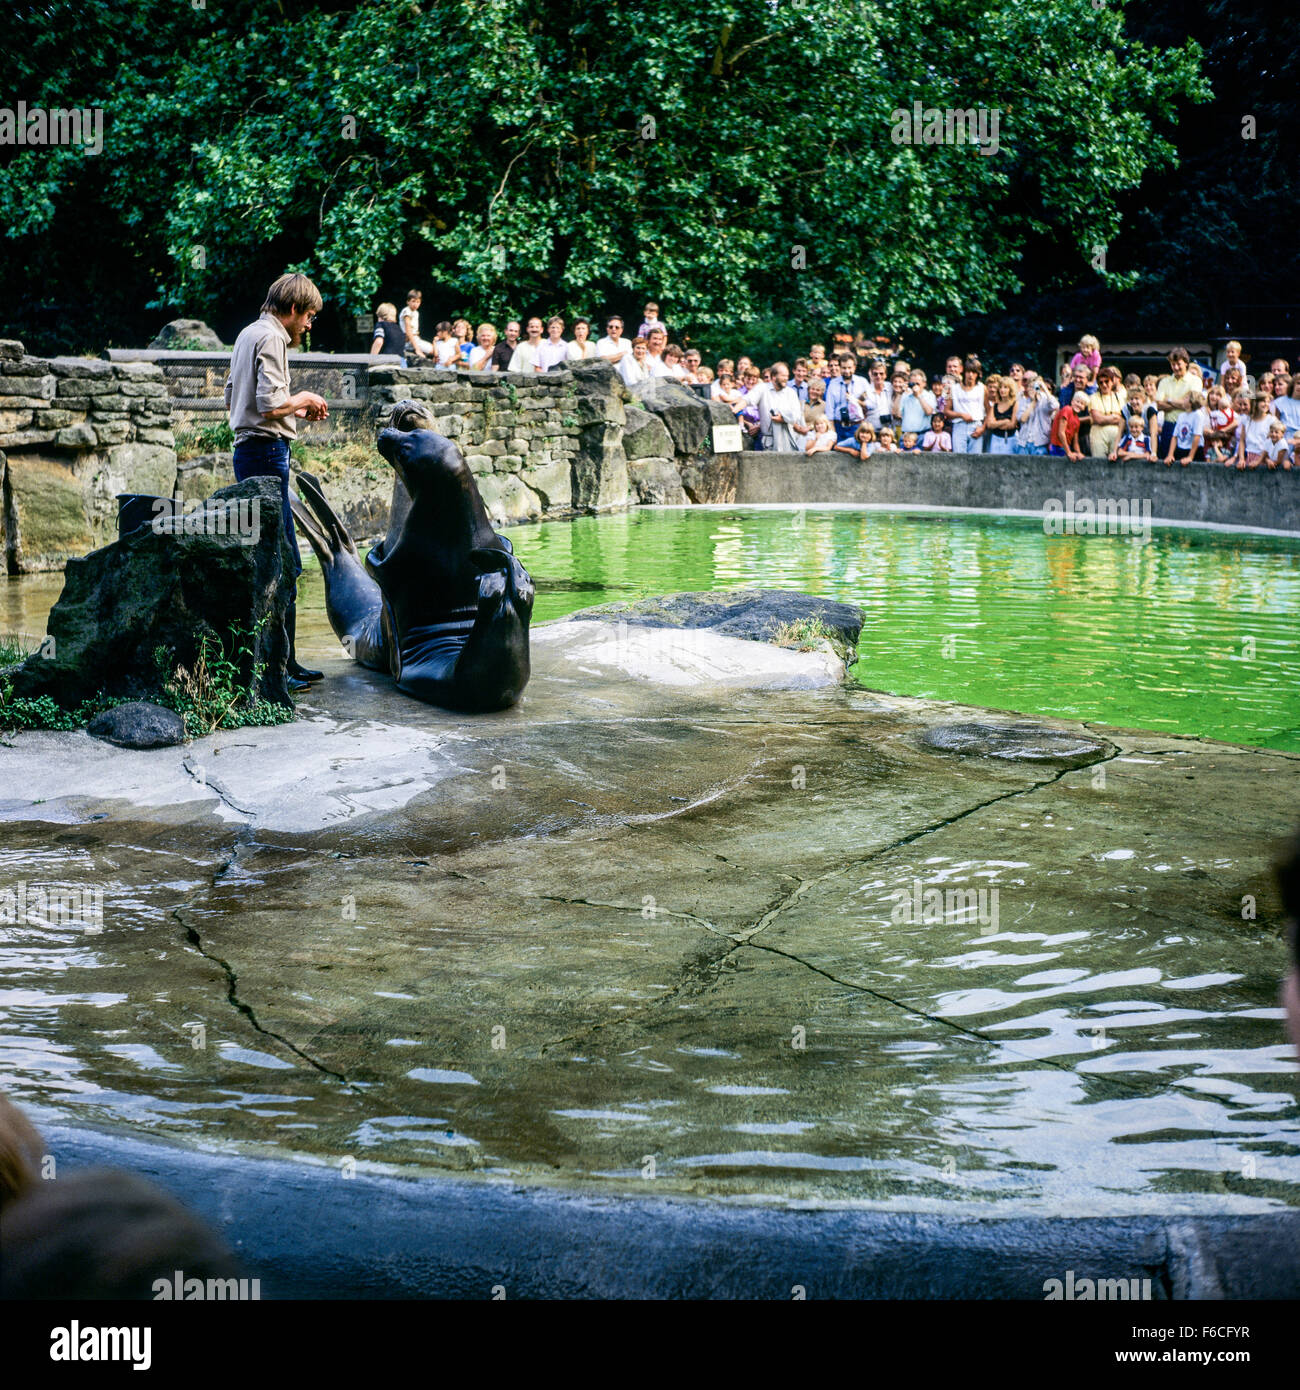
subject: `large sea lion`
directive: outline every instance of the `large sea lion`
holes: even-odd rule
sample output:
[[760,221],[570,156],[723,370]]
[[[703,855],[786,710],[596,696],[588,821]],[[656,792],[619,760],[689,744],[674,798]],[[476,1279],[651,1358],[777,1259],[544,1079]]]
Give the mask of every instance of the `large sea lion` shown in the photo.
[[530,675],[528,631],[535,591],[531,578],[515,558],[509,540],[494,531],[471,472],[456,444],[422,425],[428,418],[420,404],[402,401],[378,435],[378,450],[396,473],[388,533],[362,562],[349,535],[327,502],[318,481],[308,473],[298,475],[304,505],[294,498],[294,512],[320,561],[325,579],[327,612],[333,628],[351,655],[363,666],[391,672],[400,690],[426,702],[458,710],[484,712],[508,708],[518,700]]

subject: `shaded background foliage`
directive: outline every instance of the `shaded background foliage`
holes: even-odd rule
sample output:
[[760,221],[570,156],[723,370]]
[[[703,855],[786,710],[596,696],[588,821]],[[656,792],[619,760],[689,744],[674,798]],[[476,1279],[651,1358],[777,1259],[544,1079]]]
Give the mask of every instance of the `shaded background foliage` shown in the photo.
[[[228,341],[257,309],[265,284],[287,266],[311,272],[328,299],[313,345],[360,348],[351,317],[421,284],[427,316],[636,311],[648,296],[705,350],[802,345],[837,321],[900,334],[937,352],[952,333],[990,353],[1023,350],[1060,322],[1072,331],[1197,324],[1273,298],[1262,277],[1295,277],[1294,193],[1285,176],[1296,152],[1295,56],[1257,0],[1094,6],[1093,0],[1041,0],[1008,8],[926,0],[902,8],[870,0],[665,0],[651,8],[587,0],[454,0],[336,4],[152,0],[17,5],[6,40],[0,103],[105,108],[104,152],[0,148],[0,330],[47,352],[142,344],[171,316],[206,317]],[[913,104],[1000,109],[999,154],[892,143],[890,111]],[[1240,139],[1244,113],[1257,116],[1258,140]],[[1096,245],[1108,247],[1106,274],[1088,264]]]

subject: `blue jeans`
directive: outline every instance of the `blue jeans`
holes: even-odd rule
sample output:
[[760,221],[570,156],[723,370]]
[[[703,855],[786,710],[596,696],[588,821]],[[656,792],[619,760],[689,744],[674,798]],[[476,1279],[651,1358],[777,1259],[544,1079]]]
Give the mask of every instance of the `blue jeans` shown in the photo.
[[985,449],[985,435],[972,439],[970,432],[977,427],[977,422],[951,420],[953,453],[983,453]]
[[[237,481],[259,476],[279,477],[284,530],[292,552],[294,581],[303,569],[289,499],[289,442],[286,438],[267,435],[246,437],[236,442],[234,448],[234,472]],[[291,586],[290,603],[296,600],[296,582]]]

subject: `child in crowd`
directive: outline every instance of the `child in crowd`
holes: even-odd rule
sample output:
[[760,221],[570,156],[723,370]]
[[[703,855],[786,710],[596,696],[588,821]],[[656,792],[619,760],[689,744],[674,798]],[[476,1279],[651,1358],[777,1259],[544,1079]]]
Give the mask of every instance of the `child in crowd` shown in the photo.
[[700,365],[695,372],[696,379],[698,383],[712,386],[714,379],[714,374],[713,369],[706,365]]
[[811,371],[817,374],[822,374],[820,370],[822,364],[827,361],[826,349],[824,344],[816,343],[811,346],[808,359]]
[[419,313],[422,302],[422,292],[412,288],[408,293],[406,304],[399,316],[399,325],[402,329],[406,341],[417,357],[423,359],[432,353],[434,348],[432,343],[419,336]]
[[1077,351],[1070,360],[1070,370],[1082,365],[1087,370],[1089,382],[1095,380],[1096,374],[1101,365],[1101,358],[1099,340],[1094,335],[1086,334],[1080,338]]
[[921,442],[921,451],[932,452],[949,452],[953,449],[951,435],[946,426],[943,414],[936,411],[931,418],[930,427],[923,436]]
[[1271,397],[1260,390],[1251,400],[1249,414],[1239,431],[1237,469],[1257,468],[1263,460],[1268,443],[1272,417],[1269,412]]
[[638,331],[638,336],[643,336],[648,339],[651,330],[657,328],[662,329],[667,335],[667,326],[659,319],[659,305],[654,302],[647,302],[644,307],[644,316],[643,321]]
[[881,449],[881,445],[877,443],[874,428],[869,424],[864,423],[856,429],[852,440],[835,444],[834,449],[848,453],[864,460]]
[[452,325],[450,321],[440,321],[436,326],[434,341],[432,345],[432,354],[440,368],[451,368],[455,366],[459,355],[459,347],[452,333]]
[[879,442],[876,453],[896,453],[896,436],[894,430],[889,427],[884,427],[879,434]]
[[404,358],[407,346],[404,332],[398,324],[398,314],[395,304],[388,302],[381,302],[376,309],[376,320],[370,351],[372,355],[382,353],[399,356]]
[[823,413],[814,423],[805,444],[805,452],[810,455],[821,452],[832,451],[835,446],[835,433],[829,421]]
[[1291,467],[1291,449],[1285,438],[1285,427],[1282,421],[1276,417],[1270,417],[1268,440],[1263,452],[1264,458],[1270,470],[1278,468],[1279,463],[1288,471]]
[[1130,420],[1128,428],[1115,449],[1110,455],[1110,460],[1141,459],[1150,460],[1152,456],[1151,449],[1142,417],[1136,413]]
[[1201,391],[1194,389],[1187,396],[1187,408],[1181,413],[1172,433],[1164,462],[1166,466],[1171,466],[1176,456],[1184,467],[1188,466],[1200,453],[1209,424],[1209,413],[1205,406],[1205,398]]
[[711,398],[733,408],[739,404],[741,397],[741,392],[737,386],[733,373],[729,370],[724,369],[724,364],[719,363],[719,375],[711,387]]
[[1235,452],[1237,425],[1236,416],[1229,399],[1221,386],[1211,387],[1207,397],[1207,406],[1209,414],[1209,425],[1204,436],[1207,462],[1221,463],[1231,459]]
[[1077,447],[1080,424],[1079,418],[1068,402],[1057,409],[1052,418],[1049,453],[1055,456],[1064,456],[1074,461],[1082,460],[1083,454]]
[[918,434],[910,431],[904,433],[902,437],[902,452],[921,452]]

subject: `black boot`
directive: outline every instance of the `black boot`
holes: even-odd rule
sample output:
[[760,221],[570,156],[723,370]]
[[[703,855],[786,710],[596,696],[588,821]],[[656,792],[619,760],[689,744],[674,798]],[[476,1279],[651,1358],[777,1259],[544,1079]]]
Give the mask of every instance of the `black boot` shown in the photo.
[[285,626],[289,644],[289,657],[286,667],[289,689],[294,693],[301,693],[301,689],[306,689],[309,684],[323,680],[324,672],[301,667],[296,658],[295,642],[296,636],[296,604],[290,604],[286,613]]

